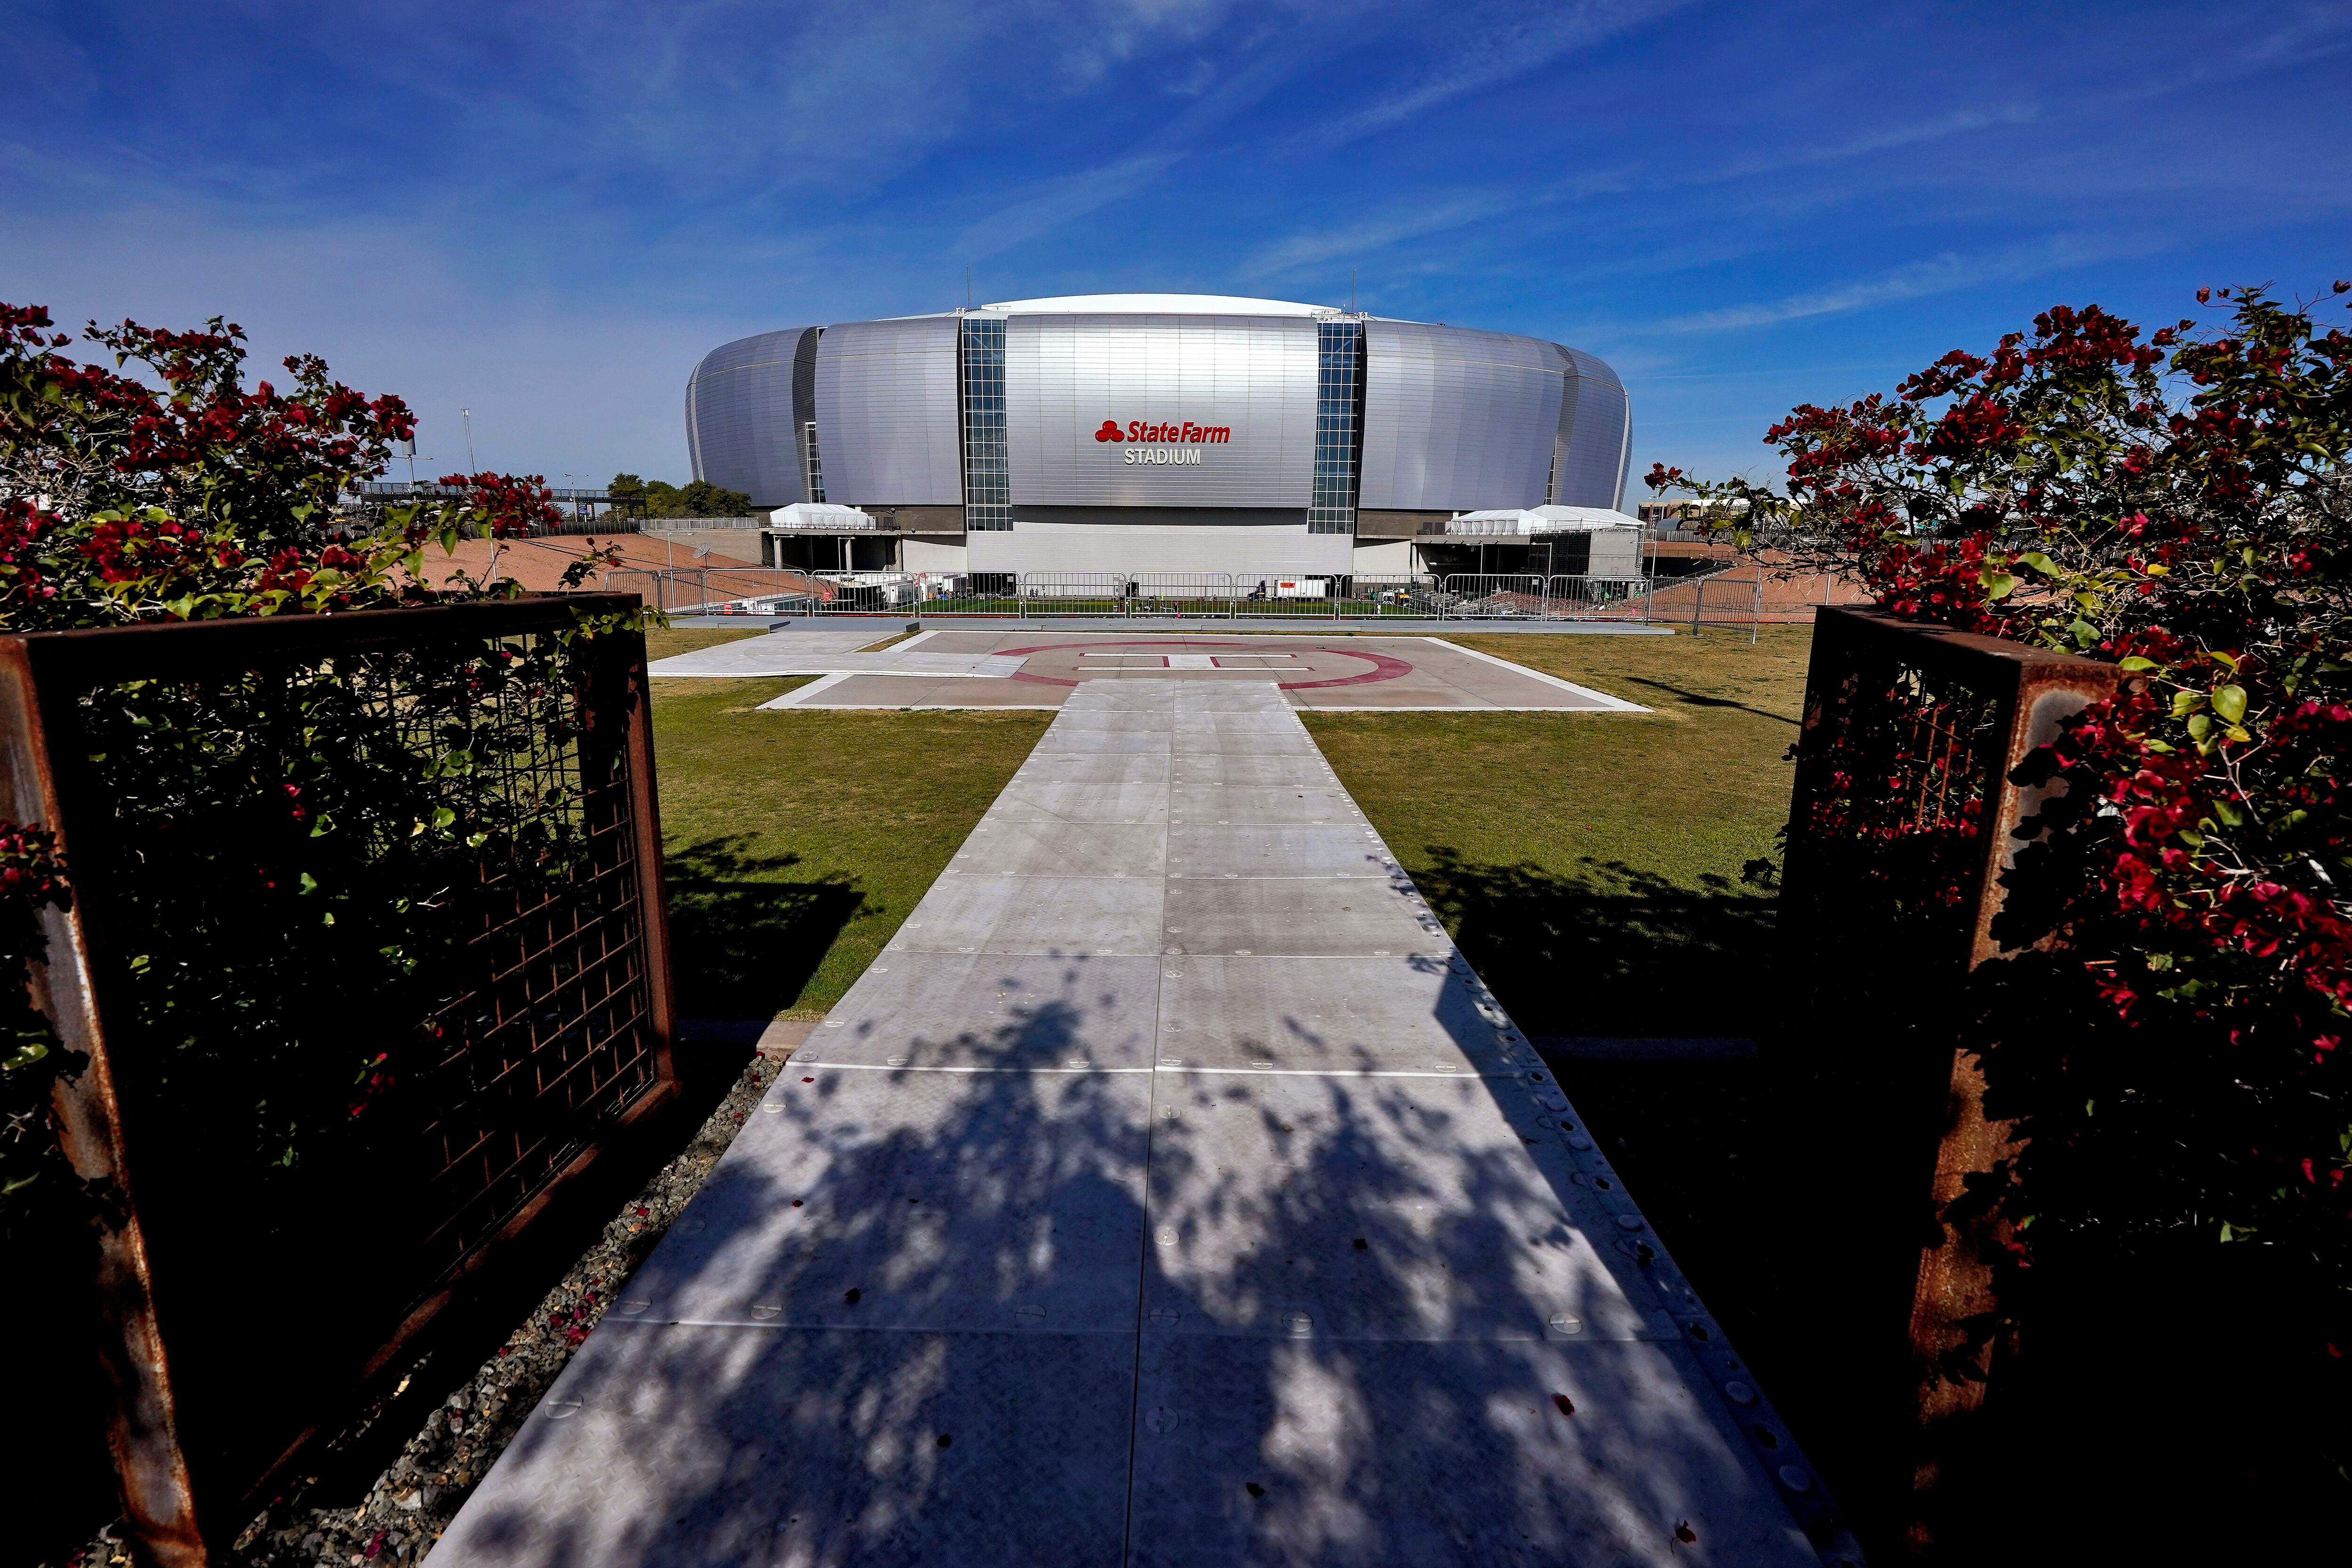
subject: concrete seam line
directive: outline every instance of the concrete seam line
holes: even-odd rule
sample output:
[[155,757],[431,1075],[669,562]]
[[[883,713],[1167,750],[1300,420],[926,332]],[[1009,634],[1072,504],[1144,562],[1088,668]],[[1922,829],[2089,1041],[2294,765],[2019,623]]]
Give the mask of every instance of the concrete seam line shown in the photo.
[[802,706],[811,698],[852,677],[847,672],[823,676],[810,685],[784,694],[760,705],[760,710],[778,710]]
[[1589,689],[1489,654],[1455,644],[1442,637],[1425,636],[1419,639],[1445,647],[1451,650],[1523,675],[1543,683],[1594,700],[1612,711],[1647,713],[1652,710],[1593,689]]

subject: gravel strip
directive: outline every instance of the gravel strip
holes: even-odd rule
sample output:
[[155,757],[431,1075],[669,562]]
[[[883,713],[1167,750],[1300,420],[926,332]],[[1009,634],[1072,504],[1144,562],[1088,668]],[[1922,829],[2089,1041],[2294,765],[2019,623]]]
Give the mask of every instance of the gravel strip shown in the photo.
[[[603,1314],[606,1306],[695,1194],[773,1080],[789,1051],[788,1047],[755,1058],[695,1137],[605,1227],[600,1237],[491,1357],[450,1394],[360,1500],[330,1509],[297,1504],[276,1505],[253,1522],[236,1542],[231,1560],[256,1568],[383,1568],[421,1562]],[[120,1520],[65,1561],[69,1568],[114,1568],[130,1561]],[[428,1363],[411,1374],[411,1381],[434,1375]]]

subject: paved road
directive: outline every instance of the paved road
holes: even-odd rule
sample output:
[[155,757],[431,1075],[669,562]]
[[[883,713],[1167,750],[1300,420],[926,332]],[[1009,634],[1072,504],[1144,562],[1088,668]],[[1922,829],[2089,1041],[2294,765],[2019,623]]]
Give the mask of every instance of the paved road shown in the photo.
[[1304,1565],[1814,1563],[1836,1530],[1807,1467],[1528,1046],[1458,955],[1272,683],[1126,679],[1083,684],[896,939],[787,1067],[768,1099],[432,1554],[436,1568],[644,1568],[653,1564]]

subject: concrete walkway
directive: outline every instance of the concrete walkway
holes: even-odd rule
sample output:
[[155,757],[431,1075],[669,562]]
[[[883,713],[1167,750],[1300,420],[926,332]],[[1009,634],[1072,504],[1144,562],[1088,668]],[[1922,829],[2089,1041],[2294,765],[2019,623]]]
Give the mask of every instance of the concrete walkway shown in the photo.
[[433,1552],[435,1568],[632,1568],[723,1564],[1167,1565],[1778,1564],[1857,1561],[1805,1462],[1523,1037],[1465,965],[1271,682],[1124,679],[1085,682],[894,941],[818,1029]]
[[895,634],[868,626],[863,627],[776,631],[654,661],[647,673],[659,678],[742,678],[869,674],[923,677],[932,679],[982,678],[1008,679],[1019,671],[1023,659],[992,656],[984,650],[944,653],[916,647],[926,638],[914,637],[894,647],[874,652],[858,651]]

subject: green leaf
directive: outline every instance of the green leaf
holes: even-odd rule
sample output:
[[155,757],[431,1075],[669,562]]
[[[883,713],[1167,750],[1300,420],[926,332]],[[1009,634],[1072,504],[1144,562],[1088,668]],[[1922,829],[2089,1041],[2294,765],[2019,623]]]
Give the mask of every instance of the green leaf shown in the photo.
[[2095,646],[2101,637],[2098,628],[2087,620],[2078,618],[2073,622],[2068,629],[2075,640],[2078,647],[2088,647]]
[[2212,694],[2211,700],[2213,711],[2231,725],[2237,725],[2242,721],[2247,706],[2248,697],[2243,688],[2233,683],[2217,689]]
[[2141,656],[2135,655],[2126,657],[2119,662],[2119,668],[2128,672],[2140,672],[2156,669],[2161,668],[2157,662]]
[[2204,741],[2212,728],[2212,720],[2210,714],[2199,712],[2189,716],[2186,727],[2191,738],[2200,742]]
[[22,1043],[14,1054],[0,1061],[0,1071],[13,1071],[34,1064],[45,1058],[49,1053],[47,1046],[39,1042],[30,1041]]
[[2246,819],[2242,811],[2232,802],[2225,798],[2217,798],[2212,804],[2213,816],[2224,826],[2232,829],[2242,826]]
[[2017,563],[2025,566],[2041,574],[2053,576],[2059,575],[2059,569],[2047,555],[2040,552],[2028,552],[2017,556]]
[[307,895],[318,890],[320,884],[310,873],[305,871],[300,874],[299,889],[302,894]]
[[446,806],[436,807],[431,825],[437,829],[444,829],[454,824],[457,815],[454,810]]
[[2175,692],[2170,717],[2179,720],[2199,711],[2206,706],[2208,700],[2204,693],[2185,689]]
[[1995,601],[2007,597],[2015,589],[2016,580],[2012,574],[2005,573],[1988,573],[1983,578],[1989,598]]

